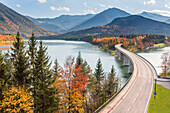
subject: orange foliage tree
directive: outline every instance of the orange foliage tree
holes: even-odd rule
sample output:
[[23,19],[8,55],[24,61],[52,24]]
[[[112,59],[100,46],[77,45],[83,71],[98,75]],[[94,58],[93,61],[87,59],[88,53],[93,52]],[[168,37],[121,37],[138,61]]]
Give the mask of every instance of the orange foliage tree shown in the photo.
[[64,68],[60,67],[59,67],[58,71],[58,75],[55,83],[53,86],[57,88],[59,90],[60,102],[60,112],[62,112],[66,111],[71,113],[72,112],[84,112],[84,107],[87,100],[87,99],[84,93],[86,89],[88,82],[89,75],[84,73],[82,70],[81,66],[77,67],[75,63],[74,62],[74,58],[70,57],[68,57],[64,65]]
[[92,42],[96,44],[99,44],[102,48],[104,50],[113,49],[113,48],[115,44],[119,44],[122,43],[124,47],[128,49],[129,50],[133,50],[133,51],[137,49],[141,49],[142,50],[146,48],[147,47],[153,46],[153,43],[149,41],[144,40],[146,41],[144,42],[143,40],[147,38],[146,36],[137,36],[133,38],[119,37],[109,37],[97,38],[93,38]]

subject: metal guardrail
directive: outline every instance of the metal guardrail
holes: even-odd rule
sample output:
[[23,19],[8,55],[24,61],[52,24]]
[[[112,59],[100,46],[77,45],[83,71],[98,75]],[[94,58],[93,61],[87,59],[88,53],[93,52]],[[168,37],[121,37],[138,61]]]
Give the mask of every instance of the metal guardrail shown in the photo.
[[170,79],[170,77],[163,77],[159,75],[158,74],[154,66],[152,65],[154,64],[152,64],[145,58],[141,56],[136,53],[134,53],[146,61],[151,65],[154,70],[156,74],[157,78],[168,79]]
[[136,53],[135,54],[143,59],[149,63],[153,68],[158,78],[157,70],[156,72],[156,70],[154,66],[152,65],[154,64],[152,64],[145,58],[141,56]]
[[158,78],[165,79],[170,79],[170,77],[167,77],[163,76],[165,77],[161,76],[158,75]]

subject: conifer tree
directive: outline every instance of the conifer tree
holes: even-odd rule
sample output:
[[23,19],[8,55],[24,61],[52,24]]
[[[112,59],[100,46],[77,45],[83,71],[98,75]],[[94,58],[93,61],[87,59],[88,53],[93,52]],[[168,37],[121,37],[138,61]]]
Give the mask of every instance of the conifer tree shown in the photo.
[[102,93],[103,89],[101,83],[103,82],[104,78],[104,71],[102,67],[102,64],[100,58],[99,58],[95,69],[95,73],[94,74],[97,80],[96,86],[96,90],[98,101],[98,107],[101,103],[101,102],[102,96],[101,98],[103,91]]
[[40,41],[40,43],[39,50],[38,50],[35,62],[35,67],[38,78],[37,79],[37,84],[35,88],[36,88],[36,98],[35,96],[36,102],[35,101],[36,107],[36,109],[35,107],[36,112],[41,113],[52,113],[57,111],[58,107],[58,100],[60,100],[56,97],[57,89],[53,87],[52,88],[52,83],[53,84],[55,80],[55,75],[54,77],[50,69],[49,58],[46,53],[47,48],[42,46],[42,41]]
[[28,54],[30,57],[30,63],[33,69],[34,67],[35,69],[35,60],[37,53],[37,47],[36,49],[37,42],[33,33],[32,32],[32,36],[30,38],[28,43],[29,47]]
[[2,93],[4,88],[7,87],[8,83],[10,77],[8,76],[7,75],[6,65],[4,63],[4,56],[3,58],[2,54],[0,50],[0,104],[2,102],[3,98],[3,97]]
[[4,62],[6,66],[6,70],[7,70],[6,76],[8,76],[9,80],[8,81],[8,85],[11,86],[12,84],[11,78],[12,80],[12,74],[14,70],[13,65],[13,63],[10,57],[10,56],[9,52],[10,53],[8,50],[8,54],[7,52],[4,56]]
[[107,90],[108,88],[107,93],[110,97],[111,96],[115,93],[115,89],[117,82],[116,84],[116,79],[115,78],[116,74],[114,66],[112,66],[111,71],[108,76],[108,81]]
[[29,64],[28,59],[29,59],[27,55],[25,50],[24,50],[25,48],[23,40],[22,42],[21,39],[19,32],[17,32],[16,40],[13,44],[13,47],[11,48],[12,52],[12,54],[11,52],[13,62],[14,70],[15,70],[13,74],[14,76],[14,80],[16,84],[22,87],[28,87],[30,82],[29,81],[29,72],[28,67],[29,69]]
[[85,59],[82,65],[82,71],[85,73],[83,74],[88,74],[92,72],[92,71],[89,65]]
[[101,82],[104,78],[104,72],[100,58],[99,58],[97,62],[97,65],[96,66],[94,75],[96,76],[98,83],[100,81]]
[[28,54],[30,58],[29,60],[30,62],[29,61],[30,65],[30,75],[31,87],[32,85],[31,89],[32,95],[34,99],[34,108],[36,108],[36,103],[35,105],[36,99],[35,100],[36,92],[36,87],[37,83],[36,85],[37,79],[35,78],[38,78],[36,71],[35,64],[35,62],[37,54],[37,47],[36,49],[37,42],[33,33],[32,32],[32,36],[30,38],[28,43],[29,47]]
[[90,113],[88,112],[92,113],[97,107],[97,100],[96,85],[97,81],[96,77],[92,74],[90,74],[89,79],[89,83],[87,87],[88,87],[89,97],[88,96],[89,101],[88,102],[88,106],[87,113]]
[[54,75],[58,76],[58,72],[59,66],[57,58],[54,63],[53,70]]
[[76,65],[78,65],[75,67],[78,67],[83,64],[83,60],[81,56],[81,52],[79,51],[76,61]]

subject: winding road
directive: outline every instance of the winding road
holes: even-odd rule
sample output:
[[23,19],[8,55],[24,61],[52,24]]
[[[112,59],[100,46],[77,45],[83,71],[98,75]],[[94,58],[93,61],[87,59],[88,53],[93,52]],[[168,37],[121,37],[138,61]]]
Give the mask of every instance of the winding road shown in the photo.
[[147,113],[148,106],[152,91],[153,87],[153,79],[157,78],[156,75],[156,73],[154,69],[149,63],[139,56],[121,47],[121,45],[115,45],[116,49],[117,49],[125,54],[131,58],[134,65],[134,70],[132,74],[132,77],[129,82],[117,96],[106,106],[99,112],[101,113]]

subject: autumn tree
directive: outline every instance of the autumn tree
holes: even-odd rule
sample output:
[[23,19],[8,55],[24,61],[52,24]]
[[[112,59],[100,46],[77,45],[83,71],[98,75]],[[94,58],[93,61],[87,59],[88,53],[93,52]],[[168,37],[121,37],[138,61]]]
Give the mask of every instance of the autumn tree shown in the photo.
[[[76,59],[76,65],[75,63],[76,67],[76,68],[80,68],[82,72],[83,75],[84,73],[83,77],[87,77],[85,76],[88,75],[91,73],[91,69],[86,60],[83,60],[82,56],[81,58],[81,53],[80,50]],[[87,104],[87,100],[85,96],[86,96],[87,90],[82,90],[84,101],[85,102],[84,105],[84,110],[87,110],[87,106],[88,108]]]
[[162,69],[163,73],[162,71],[161,76],[167,76],[168,72],[169,74],[170,68],[170,56],[169,52],[165,52],[167,53],[163,53],[162,58],[161,56],[162,60],[162,66],[161,64]]
[[55,80],[55,76],[52,73],[50,69],[49,57],[47,56],[46,52],[47,48],[43,46],[42,41],[40,41],[40,43],[39,50],[38,50],[35,62],[35,69],[37,75],[36,82],[37,80],[35,87],[36,91],[35,100],[36,107],[35,110],[36,112],[45,113],[49,112],[52,113],[57,111],[58,109],[58,97],[56,97],[57,89],[53,87],[52,86]]
[[68,57],[64,65],[64,68],[60,67],[58,70],[58,78],[56,83],[55,83],[57,88],[59,85],[59,94],[61,99],[60,103],[61,105],[60,107],[62,112],[70,112],[68,113],[77,112],[84,112],[84,105],[87,99],[87,97],[82,95],[84,95],[83,91],[84,92],[86,90],[88,82],[88,75],[83,73],[81,66],[77,67],[76,63],[74,63],[74,58],[70,57]]
[[29,59],[25,50],[24,50],[25,48],[23,40],[22,42],[21,39],[19,32],[18,32],[16,37],[16,41],[13,43],[13,47],[11,48],[12,52],[11,54],[13,62],[13,65],[15,70],[13,74],[14,76],[14,80],[17,85],[23,87],[25,86],[28,87],[30,82],[29,79],[29,64],[28,59]]
[[76,112],[81,112],[85,111],[85,107],[87,99],[86,94],[87,90],[86,92],[87,89],[86,89],[88,82],[89,75],[84,73],[82,70],[81,66],[77,67],[79,68],[75,68],[75,72],[73,73],[75,73],[74,78],[72,83],[73,91],[71,95],[72,98],[71,99],[72,103],[71,101],[72,105],[71,106],[73,110],[71,111],[73,112],[78,111]]
[[32,113],[34,107],[33,106],[33,100],[31,95],[30,97],[30,93],[28,91],[21,87],[12,87],[4,91],[3,92],[3,97],[4,99],[2,100],[2,104],[0,104],[0,110],[3,110],[4,113],[9,113],[7,112],[16,113]]

